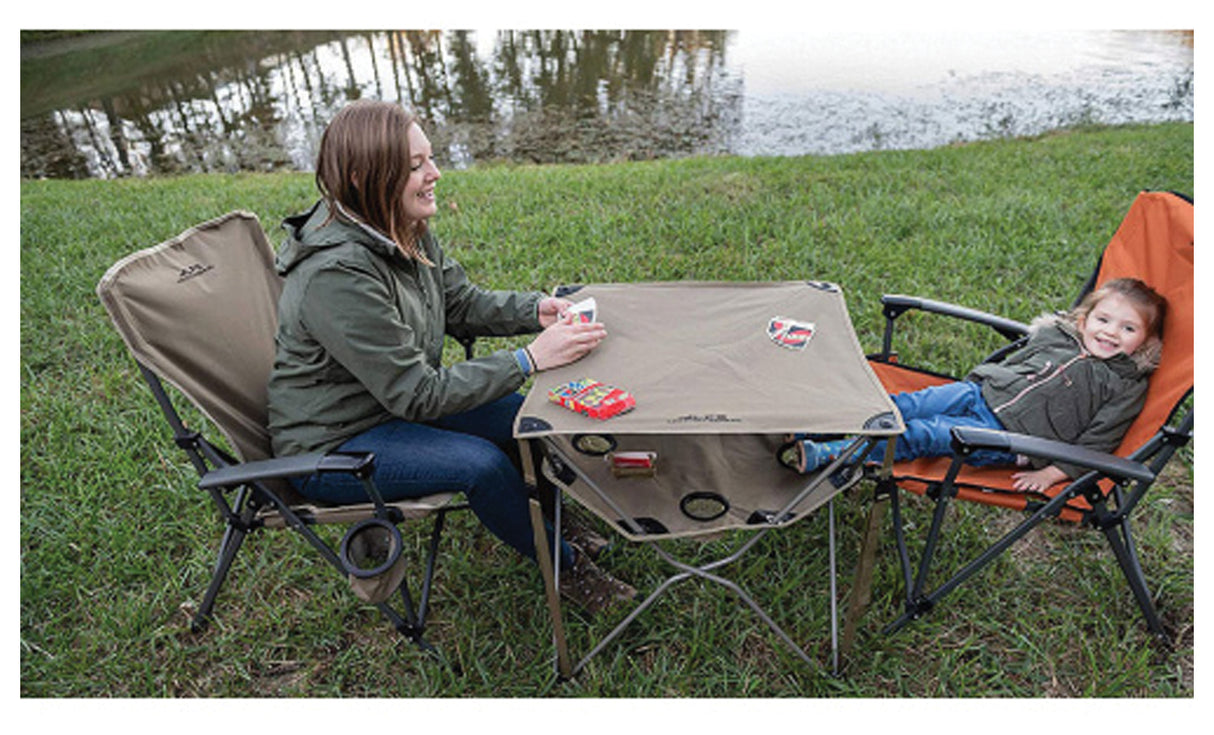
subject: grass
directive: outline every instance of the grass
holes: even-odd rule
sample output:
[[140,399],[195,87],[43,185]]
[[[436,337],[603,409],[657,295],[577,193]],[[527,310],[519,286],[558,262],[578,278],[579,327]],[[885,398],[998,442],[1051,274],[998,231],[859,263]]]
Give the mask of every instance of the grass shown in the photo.
[[[255,210],[277,243],[277,222],[312,203],[314,189],[308,175],[213,175],[162,179],[70,182],[24,181],[21,187],[21,695],[26,698],[291,697],[826,697],[1193,698],[1193,465],[1188,454],[1147,498],[1138,540],[1146,571],[1175,637],[1171,648],[1154,645],[1102,539],[1083,530],[1050,525],[926,617],[889,638],[879,628],[898,613],[899,574],[891,542],[880,550],[871,606],[841,678],[803,664],[724,590],[681,584],[572,682],[553,683],[550,632],[538,575],[463,513],[448,525],[428,636],[463,673],[436,663],[399,638],[292,534],[263,534],[250,541],[221,594],[214,626],[198,635],[187,624],[208,580],[220,528],[92,289],[116,259],[233,208]],[[494,166],[445,174],[440,186],[444,207],[432,226],[478,282],[489,287],[534,288],[593,281],[821,279],[842,284],[862,345],[876,350],[880,339],[879,296],[887,291],[921,294],[1023,319],[1067,305],[1139,189],[1193,190],[1193,127],[1170,125],[1087,130],[925,151],[776,159],[717,157],[590,166]],[[767,537],[730,573],[826,665],[829,653],[824,514]],[[936,367],[960,371],[985,354],[984,336],[913,323],[902,348]],[[846,593],[870,496],[862,487],[837,502],[842,590]],[[956,544],[945,550],[945,563],[977,550],[986,534],[1009,523],[1003,514],[966,506],[949,517]],[[644,551],[618,541],[603,564],[643,588],[658,582],[666,570]],[[581,652],[610,625],[569,613],[571,644]],[[729,536],[682,552],[714,555],[738,540]],[[911,503],[908,520],[922,532],[929,518],[923,503]],[[405,537],[420,552],[425,533],[413,524]]]

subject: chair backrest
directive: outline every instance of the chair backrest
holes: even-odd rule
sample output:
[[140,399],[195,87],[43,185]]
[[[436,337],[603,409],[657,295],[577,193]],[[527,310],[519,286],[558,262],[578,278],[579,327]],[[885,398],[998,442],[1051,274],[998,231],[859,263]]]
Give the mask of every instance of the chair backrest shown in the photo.
[[1142,445],[1165,424],[1176,407],[1194,387],[1194,211],[1192,202],[1181,196],[1168,192],[1141,192],[1103,252],[1094,285],[1120,277],[1135,277],[1143,280],[1167,300],[1167,312],[1163,328],[1163,348],[1159,367],[1152,376],[1144,409],[1127,432],[1117,453],[1127,455]]
[[237,210],[187,230],[175,238],[130,255],[113,265],[100,281],[96,290],[116,327],[136,361],[181,391],[218,429],[243,461],[271,457],[267,423],[267,382],[274,357],[278,299],[282,286],[274,267],[274,253],[255,215]]

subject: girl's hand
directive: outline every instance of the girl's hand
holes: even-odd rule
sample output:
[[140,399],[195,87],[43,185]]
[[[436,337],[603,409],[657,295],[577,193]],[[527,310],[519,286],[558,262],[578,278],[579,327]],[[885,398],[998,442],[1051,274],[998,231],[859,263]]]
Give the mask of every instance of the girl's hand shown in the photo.
[[558,321],[559,317],[563,316],[573,303],[563,298],[551,297],[547,297],[540,301],[538,307],[538,316],[540,323],[543,328],[547,328]]
[[604,324],[574,322],[572,314],[564,314],[538,335],[528,348],[537,371],[551,369],[576,361],[594,349],[607,336]]
[[1012,474],[1014,489],[1021,492],[1042,492],[1051,486],[1069,478],[1062,470],[1051,465],[1039,470],[1019,472]]

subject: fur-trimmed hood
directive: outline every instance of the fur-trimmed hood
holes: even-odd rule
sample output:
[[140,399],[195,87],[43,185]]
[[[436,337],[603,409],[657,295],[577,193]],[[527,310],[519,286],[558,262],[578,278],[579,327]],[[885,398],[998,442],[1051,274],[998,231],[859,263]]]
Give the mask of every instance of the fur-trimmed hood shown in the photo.
[[[1066,315],[1046,315],[1031,322],[1029,338],[1021,347],[1000,361],[983,363],[970,372],[968,379],[981,383],[983,399],[1005,428],[1013,432],[1057,440],[1107,453],[1117,447],[1129,426],[1142,408],[1148,386],[1148,375],[1153,366],[1149,351],[1140,350],[1133,356],[1121,353],[1106,359],[1096,358],[1084,349],[1076,323]],[[1070,477],[1077,477],[1081,469],[1057,463]],[[1034,467],[1041,466],[1046,460],[1035,460]]]
[[[1120,355],[1110,359],[1118,361],[1122,358],[1128,359],[1133,365],[1137,373],[1141,375],[1146,375],[1151,373],[1158,367],[1162,348],[1162,342],[1156,335],[1150,335],[1134,353],[1127,355]],[[1044,314],[1037,317],[1029,324],[1029,335],[1033,334],[1045,327],[1055,326],[1075,339],[1079,345],[1083,349],[1082,339],[1076,322],[1070,314],[1063,312]]]

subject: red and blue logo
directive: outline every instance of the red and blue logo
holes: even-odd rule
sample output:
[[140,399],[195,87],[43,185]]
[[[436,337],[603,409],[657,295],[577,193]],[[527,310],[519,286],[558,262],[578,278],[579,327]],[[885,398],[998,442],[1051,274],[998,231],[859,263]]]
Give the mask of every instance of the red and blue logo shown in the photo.
[[805,348],[815,332],[815,327],[813,323],[799,321],[782,317],[775,317],[770,320],[767,329],[768,336],[777,344],[783,347],[796,350],[801,350]]

